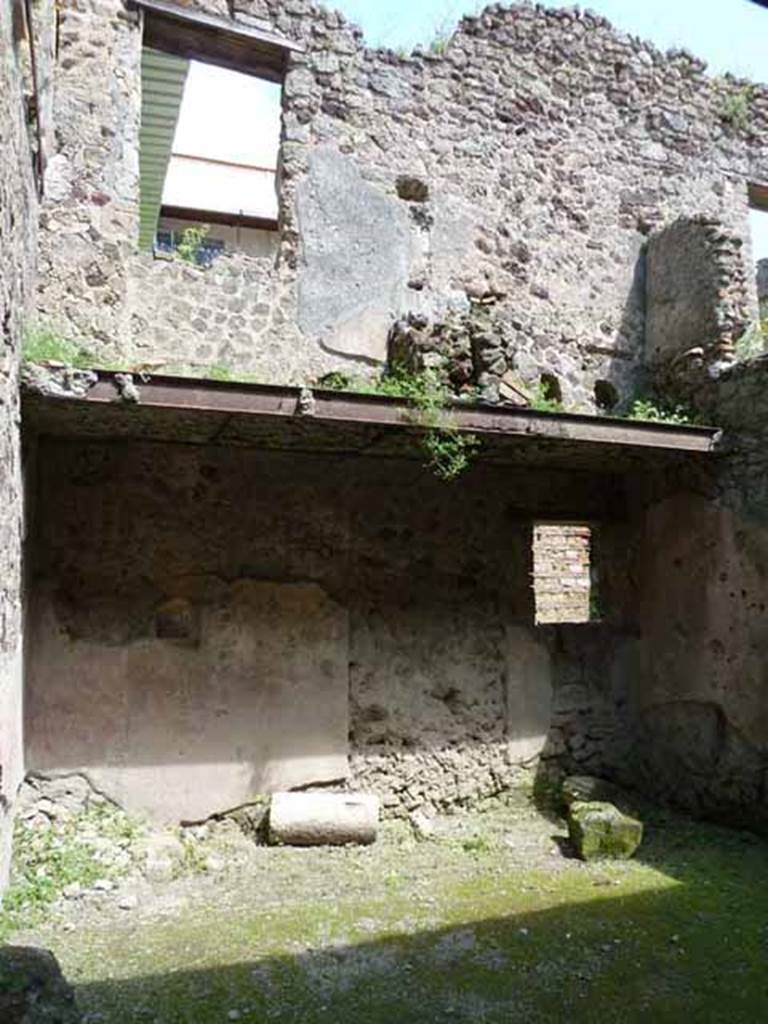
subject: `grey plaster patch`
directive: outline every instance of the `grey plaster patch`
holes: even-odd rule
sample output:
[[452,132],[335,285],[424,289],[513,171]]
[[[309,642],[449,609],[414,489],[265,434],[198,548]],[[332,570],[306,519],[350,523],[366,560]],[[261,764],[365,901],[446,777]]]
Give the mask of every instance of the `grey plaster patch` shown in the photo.
[[510,758],[514,761],[521,762],[533,759],[539,755],[544,748],[552,718],[552,679],[550,655],[545,645],[537,642],[529,628],[508,623],[505,628],[506,678],[506,711]]
[[298,192],[298,208],[302,242],[302,263],[299,279],[299,325],[303,333],[318,337],[331,350],[375,361],[385,361],[387,332],[391,322],[402,309],[404,291],[408,278],[410,247],[409,220],[406,207],[365,182],[354,162],[328,145],[314,150],[309,161],[309,173]]

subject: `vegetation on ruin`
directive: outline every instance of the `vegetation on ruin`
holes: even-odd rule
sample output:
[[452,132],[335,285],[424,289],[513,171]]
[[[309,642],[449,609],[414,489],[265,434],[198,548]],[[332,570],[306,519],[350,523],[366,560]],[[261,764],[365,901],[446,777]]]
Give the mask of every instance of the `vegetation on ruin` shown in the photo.
[[430,42],[429,47],[430,51],[437,55],[441,55],[446,52],[451,41],[453,33],[449,30],[441,26],[437,29],[435,34]]
[[531,395],[530,404],[530,408],[539,412],[556,414],[566,412],[565,408],[561,399],[557,397],[552,393],[552,389],[543,381],[539,381],[536,386]]
[[28,326],[24,333],[22,348],[22,360],[33,363],[58,363],[77,368],[89,368],[93,365],[95,356],[81,344],[65,338],[49,325],[42,323],[36,323]]
[[750,326],[735,343],[735,353],[738,361],[748,361],[763,355],[768,347],[768,317]]
[[456,424],[450,413],[452,395],[444,371],[429,368],[419,372],[410,372],[397,365],[372,380],[352,379],[341,373],[331,373],[322,378],[321,386],[332,389],[383,395],[405,401],[410,407],[408,420],[422,429],[419,442],[426,457],[426,463],[435,476],[446,482],[454,480],[468,469],[480,444],[476,435],[462,431]]
[[682,404],[677,404],[673,406],[651,398],[642,398],[634,401],[626,418],[631,420],[662,423],[673,425],[693,425],[696,421],[695,414],[686,406]]
[[754,85],[745,85],[735,90],[728,83],[721,80],[721,85],[724,90],[720,103],[719,114],[720,118],[738,131],[744,131],[748,129],[751,123],[752,115],[752,104],[754,96]]
[[416,841],[406,823],[387,823],[375,847],[307,850],[255,848],[247,869],[173,881],[128,913],[104,900],[89,909],[76,903],[35,930],[15,934],[11,941],[53,949],[87,1018],[117,1024],[157,1021],[167,1024],[334,1022],[421,1024],[425,1021],[497,1024],[567,1021],[571,1024],[700,1021],[749,1024],[764,1019],[768,897],[764,879],[768,845],[756,837],[656,812],[646,818],[646,838],[633,861],[586,865],[568,857],[564,826],[510,802],[483,814],[454,815],[434,839]]
[[85,889],[102,879],[114,880],[125,875],[130,865],[130,855],[118,862],[105,857],[105,850],[116,847],[128,850],[142,833],[141,827],[115,806],[105,801],[55,824],[44,821],[28,820],[20,816],[15,820],[13,841],[14,857],[11,884],[3,896],[0,917],[0,942],[22,924],[28,925],[38,920],[43,912],[73,886]]
[[205,242],[211,229],[207,224],[198,226],[189,226],[182,231],[181,236],[175,247],[175,254],[182,261],[196,266],[200,264],[200,259],[205,247]]

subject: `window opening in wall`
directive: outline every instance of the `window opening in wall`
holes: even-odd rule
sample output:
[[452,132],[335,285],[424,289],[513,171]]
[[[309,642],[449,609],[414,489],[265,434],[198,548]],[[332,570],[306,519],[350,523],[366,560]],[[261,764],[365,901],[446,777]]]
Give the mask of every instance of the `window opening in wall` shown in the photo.
[[600,620],[602,616],[599,600],[599,586],[593,560],[594,529],[588,524],[558,523],[536,523],[533,530],[533,583],[536,625],[551,624],[583,623]]
[[[240,251],[256,256],[269,255],[274,249],[277,226],[277,166],[281,125],[281,86],[239,72],[198,61],[182,61],[154,51],[144,51],[144,79],[150,89],[145,93],[142,141],[142,207],[146,201],[151,208],[142,210],[142,242],[164,250],[169,239],[183,238],[186,229],[206,225],[210,240],[204,235],[196,261],[206,266],[222,251]],[[158,154],[158,141],[168,154]]]
[[754,184],[749,187],[750,215],[750,224],[753,256],[756,266],[758,297],[760,309],[760,318],[764,335],[768,335],[768,185],[760,185]]
[[605,413],[609,413],[616,408],[619,402],[619,394],[616,388],[611,382],[604,380],[596,380],[594,389],[595,404],[599,410]]
[[225,19],[177,7],[162,0],[126,0],[144,12],[144,47],[142,57],[142,119],[140,143],[140,247],[162,253],[184,253],[184,259],[206,266],[222,252],[238,251],[257,256],[273,254],[277,242],[278,212],[277,180],[281,129],[281,90],[289,52],[301,48],[272,34]]

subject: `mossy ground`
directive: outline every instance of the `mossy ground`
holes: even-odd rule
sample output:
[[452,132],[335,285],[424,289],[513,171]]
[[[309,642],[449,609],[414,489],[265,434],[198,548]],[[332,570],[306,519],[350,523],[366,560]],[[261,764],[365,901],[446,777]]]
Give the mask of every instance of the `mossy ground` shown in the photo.
[[289,1024],[403,1024],[452,1021],[479,1022],[697,1022],[737,1024],[768,1019],[768,887],[765,883],[768,844],[752,836],[661,815],[647,823],[645,842],[632,862],[586,865],[563,855],[565,830],[530,811],[503,808],[482,816],[449,822],[434,841],[416,842],[404,826],[388,826],[376,847],[357,850],[256,849],[247,869],[178,880],[141,897],[139,908],[127,914],[112,904],[60,909],[44,926],[13,938],[52,947],[74,987],[87,1021],[112,1023],[211,1024],[233,1020]]

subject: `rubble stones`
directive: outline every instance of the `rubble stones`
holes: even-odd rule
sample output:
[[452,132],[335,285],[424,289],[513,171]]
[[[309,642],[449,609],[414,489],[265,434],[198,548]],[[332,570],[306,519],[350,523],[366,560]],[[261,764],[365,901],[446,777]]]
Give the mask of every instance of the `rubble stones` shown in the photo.
[[25,363],[22,367],[20,378],[22,385],[27,391],[51,398],[71,399],[84,398],[99,379],[94,371],[77,369],[67,366],[44,365]]
[[165,832],[149,834],[142,845],[142,849],[144,861],[143,872],[146,878],[152,882],[170,882],[180,870],[184,857],[184,844],[175,834]]

